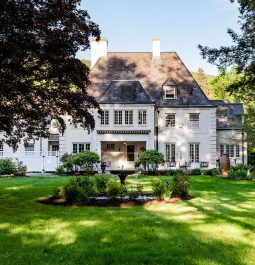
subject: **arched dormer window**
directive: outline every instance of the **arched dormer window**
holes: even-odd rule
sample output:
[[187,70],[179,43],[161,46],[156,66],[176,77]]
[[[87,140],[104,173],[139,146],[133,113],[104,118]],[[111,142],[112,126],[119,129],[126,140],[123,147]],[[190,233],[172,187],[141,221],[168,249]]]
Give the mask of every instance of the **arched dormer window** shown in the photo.
[[169,79],[170,80],[168,80],[163,84],[164,98],[167,99],[176,99],[177,97],[177,85],[174,81]]

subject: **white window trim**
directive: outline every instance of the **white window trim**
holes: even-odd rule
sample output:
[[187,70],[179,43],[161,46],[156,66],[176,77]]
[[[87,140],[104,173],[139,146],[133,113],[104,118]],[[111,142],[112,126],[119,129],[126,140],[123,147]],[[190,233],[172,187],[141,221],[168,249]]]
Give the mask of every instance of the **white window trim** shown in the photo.
[[[173,162],[171,158],[172,156],[172,145],[174,145],[175,147],[175,158],[174,160],[175,164],[177,159],[176,158],[177,149],[176,151],[176,144],[175,142],[166,142],[165,145],[165,161],[168,163]],[[167,145],[171,146],[168,148],[170,148],[169,152],[170,151],[169,153],[170,157],[169,156],[169,161],[167,161]]]
[[[201,153],[200,147],[200,143],[198,142],[190,142],[189,144],[188,142],[189,148],[189,159],[190,163],[200,163],[200,155],[201,157],[200,151]],[[190,156],[190,146],[193,145],[193,150],[194,160],[193,162]],[[198,161],[196,161],[196,151],[195,146],[198,145]]]
[[102,126],[109,126],[110,124],[110,110],[106,109],[101,111],[106,112],[108,112],[108,124],[105,124],[105,114],[104,117],[104,124],[102,124],[102,116],[101,114],[99,125]]
[[[189,113],[189,128],[195,129],[199,129],[200,127],[200,116],[201,118],[200,113],[193,112],[195,113]],[[192,126],[191,123],[191,115],[198,115],[198,126]]]
[[[176,113],[166,113],[165,116],[165,127],[168,128],[176,128]],[[167,126],[167,116],[169,115],[174,115],[174,118],[175,126],[169,126],[171,125]]]
[[[72,145],[72,153],[74,153],[73,150],[74,152],[73,145],[76,144],[77,144],[77,152],[75,153],[80,153],[79,150],[79,145],[82,144],[84,145],[84,151],[89,150],[91,150],[91,143],[89,142],[73,142]],[[89,144],[90,145],[90,149],[86,149],[86,145]]]
[[[167,100],[173,100],[177,98],[177,86],[164,85],[163,87],[164,91],[164,98]],[[173,98],[169,98],[165,95],[168,94],[166,92],[168,87],[175,89],[174,90],[174,97]]]
[[[229,149],[229,158],[236,159],[241,159],[241,151],[240,144],[236,143],[235,144],[231,143],[227,144],[229,143],[220,143],[219,146],[219,156],[222,157],[221,150],[221,146],[223,146],[223,154],[227,154],[227,145]],[[231,156],[231,146],[235,147],[234,148],[233,153],[234,151],[234,156]],[[239,146],[239,156],[236,156],[237,152],[237,146]]]
[[[113,126],[117,127],[121,126],[122,127],[134,127],[134,111],[133,109],[114,109],[113,112]],[[131,111],[133,112],[132,115],[132,124],[125,124],[125,111]],[[121,111],[122,113],[122,124],[115,124],[115,111]]]
[[[137,122],[138,126],[142,126],[141,127],[147,126],[148,117],[147,113],[147,109],[139,109],[137,112]],[[140,111],[143,112],[145,111],[146,115],[146,118],[145,123],[139,124],[139,113]],[[143,119],[142,117],[142,121],[145,121]]]

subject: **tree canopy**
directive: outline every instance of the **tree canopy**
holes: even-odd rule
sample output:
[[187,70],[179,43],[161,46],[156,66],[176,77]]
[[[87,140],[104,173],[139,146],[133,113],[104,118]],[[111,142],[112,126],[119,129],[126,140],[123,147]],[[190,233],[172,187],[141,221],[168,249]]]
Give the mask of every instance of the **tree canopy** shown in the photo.
[[[204,47],[199,44],[199,49],[201,50],[201,54],[203,58],[207,59],[209,63],[215,64],[219,69],[223,70],[230,66],[234,66],[235,72],[241,76],[233,82],[227,86],[226,90],[231,93],[241,92],[239,93],[243,100],[248,101],[249,99],[254,100],[255,98],[255,21],[255,0],[237,0],[239,4],[239,10],[240,14],[239,19],[239,23],[241,27],[241,32],[242,33],[238,34],[231,29],[228,29],[228,33],[232,39],[234,45],[227,47],[223,46],[219,48],[210,48],[206,46]],[[229,0],[233,3],[235,0]]]
[[67,114],[73,123],[78,123],[86,129],[93,129],[95,124],[93,116],[89,110],[95,108],[100,109],[95,99],[87,94],[89,68],[75,57],[78,49],[87,50],[90,46],[89,38],[93,36],[99,39],[100,33],[98,25],[91,21],[87,11],[79,9],[80,0],[3,0],[0,4],[0,118],[0,130],[5,131],[7,142],[15,147],[22,137],[47,137],[49,133],[49,122],[53,119],[57,119],[61,130],[65,130],[65,124],[62,117]]

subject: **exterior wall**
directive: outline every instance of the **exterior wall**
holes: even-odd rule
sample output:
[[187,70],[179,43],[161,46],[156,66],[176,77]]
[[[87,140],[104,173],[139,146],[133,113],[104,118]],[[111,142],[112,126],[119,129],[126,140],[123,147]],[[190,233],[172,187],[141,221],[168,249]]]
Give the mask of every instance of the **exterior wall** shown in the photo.
[[[200,162],[209,162],[209,168],[213,168],[216,167],[216,108],[176,108],[172,109],[166,108],[160,108],[158,117],[159,131],[159,151],[165,154],[165,143],[175,143],[176,147],[176,166],[178,167],[181,162],[190,162],[189,153],[189,143],[199,143],[199,148],[200,154],[199,158]],[[190,128],[189,123],[189,113],[199,113],[199,128]],[[166,127],[165,117],[167,113],[176,113],[176,127]],[[199,167],[199,164],[194,166]]]
[[236,153],[234,157],[230,157],[230,159],[231,165],[242,163],[243,158],[244,159],[244,163],[247,164],[247,144],[244,140],[243,146],[244,150],[242,152],[242,133],[239,129],[239,131],[235,130],[217,130],[217,158],[220,158],[220,145],[222,144],[235,145],[233,146],[239,145],[240,151],[240,157],[236,157]]

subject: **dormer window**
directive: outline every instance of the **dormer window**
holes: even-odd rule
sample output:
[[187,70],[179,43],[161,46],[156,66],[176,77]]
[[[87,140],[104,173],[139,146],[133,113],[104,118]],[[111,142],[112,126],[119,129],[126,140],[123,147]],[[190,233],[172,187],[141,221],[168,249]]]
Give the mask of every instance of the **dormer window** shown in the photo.
[[165,99],[176,99],[177,97],[177,87],[176,83],[172,80],[167,80],[163,85],[163,87]]

